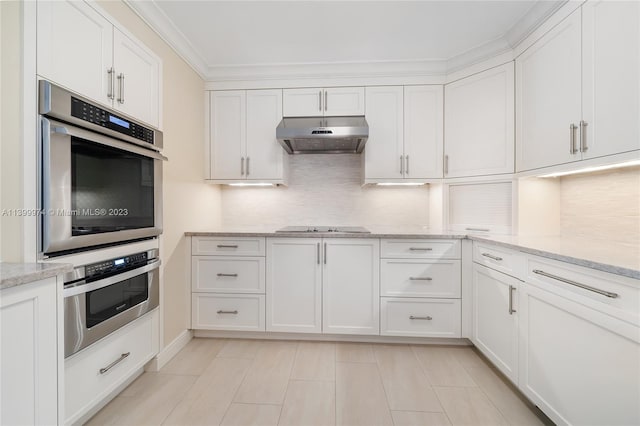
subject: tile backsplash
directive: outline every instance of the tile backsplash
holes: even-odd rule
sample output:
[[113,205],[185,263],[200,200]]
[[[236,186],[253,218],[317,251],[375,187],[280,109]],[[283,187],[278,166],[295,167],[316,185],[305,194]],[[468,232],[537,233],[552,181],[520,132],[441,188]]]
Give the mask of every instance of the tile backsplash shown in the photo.
[[221,191],[222,225],[226,227],[237,227],[258,225],[279,227],[290,225],[351,225],[358,226],[403,225],[427,225],[429,221],[429,186],[413,187],[361,187],[361,166],[362,156],[358,154],[309,154],[289,156],[290,171],[289,186],[274,188],[234,187],[223,186]]
[[561,235],[566,236],[605,239],[623,244],[638,245],[640,241],[640,167],[632,167],[594,173],[573,175],[562,177],[560,183],[560,217]]

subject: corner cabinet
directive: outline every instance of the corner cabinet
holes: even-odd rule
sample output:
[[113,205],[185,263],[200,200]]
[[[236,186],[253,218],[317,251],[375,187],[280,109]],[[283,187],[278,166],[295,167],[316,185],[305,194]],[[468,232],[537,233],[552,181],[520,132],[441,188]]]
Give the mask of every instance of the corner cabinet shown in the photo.
[[640,2],[612,2],[591,0],[585,3],[521,54],[516,60],[516,115],[517,148],[516,166],[518,172],[640,150],[640,53]]
[[282,90],[259,90],[213,91],[209,92],[209,114],[208,163],[206,179],[214,183],[259,182],[286,184],[287,171],[284,151],[277,141],[275,136],[276,128],[282,118]]
[[147,123],[156,128],[160,127],[160,93],[162,69],[162,60],[142,43],[121,31],[112,21],[86,3],[78,1],[37,1],[37,73],[42,77],[101,104],[118,110],[127,115]]
[[1,290],[0,295],[0,320],[2,343],[0,350],[1,389],[0,396],[0,423],[4,425],[49,424],[59,424],[58,393],[58,381],[59,365],[62,361],[62,336],[58,332],[58,282],[55,277],[48,279]]
[[448,178],[514,173],[514,103],[514,62],[505,64],[457,81],[445,85],[445,165],[444,176]]
[[365,148],[364,183],[389,182],[423,182],[428,179],[442,178],[443,122],[443,87],[438,85],[430,86],[393,86],[367,87],[365,91],[366,105],[366,118],[369,125],[369,137]]

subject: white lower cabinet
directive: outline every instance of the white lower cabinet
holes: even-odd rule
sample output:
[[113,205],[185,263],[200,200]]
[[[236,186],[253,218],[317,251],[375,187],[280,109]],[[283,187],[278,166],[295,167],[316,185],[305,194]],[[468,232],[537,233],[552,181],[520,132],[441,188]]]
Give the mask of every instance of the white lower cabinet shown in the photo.
[[433,337],[458,338],[461,336],[461,304],[459,299],[413,298],[399,298],[381,297],[381,335],[394,336]]
[[557,424],[592,425],[640,425],[640,330],[637,325],[625,322],[557,293],[554,289],[527,282],[523,287],[519,304],[520,324],[520,369],[519,388]]
[[143,368],[145,364],[157,354],[159,349],[159,310],[156,309],[113,333],[107,337],[66,359],[65,364],[65,424],[83,423],[100,408],[100,404],[114,391],[125,384],[134,375]]
[[267,243],[267,258],[266,327],[267,331],[322,333],[322,288],[321,239],[307,238],[294,238],[290,239],[276,238],[268,238]]
[[499,272],[494,271],[484,266],[474,263],[473,270],[472,292],[473,296],[473,324],[472,341],[481,352],[501,371],[512,381],[518,384],[518,292],[521,282],[515,278]]
[[323,332],[333,334],[363,334],[376,335],[380,334],[379,311],[379,266],[380,262],[379,251],[379,239],[323,239]]
[[258,294],[223,294],[193,293],[192,298],[192,325],[193,329],[212,330],[230,330],[265,331],[265,317],[264,312],[265,296]]
[[61,344],[57,330],[57,280],[53,278],[5,289],[0,292],[0,320],[2,343],[0,347],[0,425],[58,424],[58,363],[62,353],[57,349]]

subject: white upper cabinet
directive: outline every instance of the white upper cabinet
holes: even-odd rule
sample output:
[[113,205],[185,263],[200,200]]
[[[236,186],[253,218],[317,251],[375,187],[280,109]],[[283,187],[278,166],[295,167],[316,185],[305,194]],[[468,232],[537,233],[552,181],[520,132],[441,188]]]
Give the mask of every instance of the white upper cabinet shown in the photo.
[[37,71],[40,76],[79,93],[95,101],[108,106],[112,105],[110,77],[107,73],[112,69],[113,55],[113,25],[100,14],[84,2],[78,1],[37,1]]
[[443,87],[438,85],[431,85],[427,86],[404,86],[404,144],[405,166],[404,170],[405,178],[419,179],[424,178],[442,178],[443,132]]
[[578,129],[580,124],[581,112],[581,10],[579,9],[547,33],[516,59],[516,105],[517,153],[516,167],[518,171],[533,169],[580,160],[581,156],[578,145]]
[[160,58],[138,41],[133,39],[122,32],[108,20],[86,3],[78,1],[37,1],[37,72],[42,77],[108,107],[113,107],[132,117],[156,127],[160,125],[160,83],[162,63]]
[[514,64],[511,62],[445,85],[445,177],[462,177],[514,173]]
[[276,128],[282,118],[282,90],[268,90],[211,91],[210,96],[210,144],[209,148],[210,158],[210,175],[206,178],[223,183],[241,180],[264,181],[274,183],[285,183],[284,151],[278,143],[275,134]]
[[337,88],[313,88],[291,89],[284,89],[283,94],[283,112],[285,117],[337,116],[356,116],[365,114],[365,104],[364,87],[341,87]]
[[585,139],[583,143],[583,158],[591,158],[640,149],[640,1],[625,1],[615,2],[590,0],[582,6],[582,58],[583,120],[587,124]]
[[115,71],[115,108],[127,114],[158,127],[160,114],[159,103],[160,61],[155,54],[117,29],[114,29],[113,67]]
[[404,156],[403,141],[404,137],[403,114],[403,86],[382,86],[380,87],[366,87],[366,119],[369,126],[369,136],[365,148],[365,178],[394,179],[402,179],[404,175]]
[[442,177],[443,127],[443,86],[429,85],[427,86],[383,86],[366,88],[366,117],[369,127],[369,136],[365,149],[365,183],[406,180],[421,181],[425,179]]

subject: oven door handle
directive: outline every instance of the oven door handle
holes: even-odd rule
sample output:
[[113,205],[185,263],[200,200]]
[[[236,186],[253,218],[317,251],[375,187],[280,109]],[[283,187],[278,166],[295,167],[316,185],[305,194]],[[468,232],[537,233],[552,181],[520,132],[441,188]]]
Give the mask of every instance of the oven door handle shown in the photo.
[[134,153],[158,160],[165,161],[168,159],[156,151],[143,148],[131,143],[124,142],[73,126],[52,120],[50,120],[51,132],[80,138],[114,148],[120,149],[129,152]]
[[96,281],[88,283],[84,280],[80,281],[73,286],[63,289],[63,298],[71,297],[80,294],[100,289],[139,275],[153,270],[159,268],[160,264],[160,259],[157,259],[152,262],[142,267],[134,269],[129,271]]

